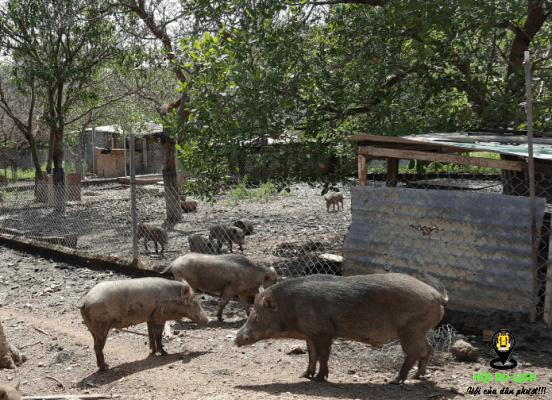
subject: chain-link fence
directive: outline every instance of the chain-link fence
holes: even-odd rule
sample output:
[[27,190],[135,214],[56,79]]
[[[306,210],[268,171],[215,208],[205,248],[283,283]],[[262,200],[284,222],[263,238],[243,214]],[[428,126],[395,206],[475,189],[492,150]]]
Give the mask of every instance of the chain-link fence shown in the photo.
[[[181,193],[176,203],[180,210],[168,210],[162,173],[166,155],[159,143],[144,143],[145,148],[136,147],[136,210],[139,242],[138,257],[142,267],[158,271],[178,257],[190,251],[189,237],[195,234],[214,247],[204,250],[219,253],[239,252],[241,242],[244,255],[253,260],[275,268],[279,276],[286,279],[320,273],[339,275],[344,274],[343,249],[347,235],[354,236],[352,231],[351,192],[357,190],[358,178],[351,177],[337,186],[342,198],[321,195],[321,188],[297,182],[289,193],[277,193],[270,180],[242,181],[230,178],[228,185],[220,189],[214,204]],[[436,193],[481,193],[489,195],[479,210],[479,221],[494,239],[490,242],[465,231],[449,232],[452,242],[447,246],[439,245],[430,251],[439,228],[419,201],[406,206],[416,211],[405,215],[398,205],[394,208],[384,204],[378,213],[363,221],[367,240],[356,248],[368,264],[383,265],[378,258],[406,243],[410,233],[418,234],[410,253],[403,248],[402,259],[396,257],[392,272],[423,273],[425,268],[410,268],[421,262],[432,275],[443,276],[453,304],[456,297],[469,297],[462,290],[482,282],[487,285],[477,291],[483,298],[488,287],[493,287],[492,296],[509,299],[508,310],[517,309],[527,312],[535,304],[537,318],[542,318],[547,299],[549,269],[550,207],[546,205],[540,229],[537,267],[524,265],[524,279],[531,282],[529,289],[516,287],[519,265],[501,257],[499,247],[516,247],[516,233],[508,230],[508,214],[497,215],[494,203],[498,197],[508,200],[527,196],[527,176],[497,171],[484,173],[448,172],[415,173],[405,161],[395,177],[395,194],[409,189],[432,196]],[[92,173],[67,173],[63,193],[57,192],[51,176],[44,184],[35,185],[34,178],[21,178],[22,172],[16,182],[9,174],[1,183],[0,226],[3,233],[52,245],[69,247],[81,254],[99,257],[113,256],[130,262],[133,258],[133,247],[130,179],[117,179]],[[385,161],[374,161],[368,164],[367,187],[386,188]],[[489,300],[489,308],[475,302],[472,308],[456,307],[489,320],[489,312],[505,310]],[[337,342],[334,353],[360,360],[364,357],[355,346],[365,345]],[[218,244],[210,229],[217,225],[232,227],[230,231],[241,232]],[[549,199],[551,192],[549,175],[537,174],[537,195]],[[123,177],[130,172],[130,156],[123,155]],[[519,249],[521,259],[531,258],[526,246]],[[449,350],[451,339],[442,339],[448,344],[436,346],[437,350]],[[513,208],[509,219],[515,220],[520,214]],[[381,351],[395,354],[391,344]],[[182,215],[176,220],[166,220],[168,215]],[[19,171],[25,171],[22,166],[31,167],[18,160]],[[490,271],[479,268],[486,263],[491,264]],[[464,325],[453,325],[462,334]],[[474,247],[474,241],[482,241],[483,245]],[[415,221],[404,226],[407,217]],[[356,213],[361,219],[367,215]],[[101,163],[95,158],[96,167]]]

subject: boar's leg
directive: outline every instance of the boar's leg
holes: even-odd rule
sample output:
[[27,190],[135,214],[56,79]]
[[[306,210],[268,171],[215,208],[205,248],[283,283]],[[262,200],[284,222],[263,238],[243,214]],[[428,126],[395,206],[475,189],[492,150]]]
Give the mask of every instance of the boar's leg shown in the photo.
[[405,381],[409,372],[418,359],[421,370],[419,370],[417,376],[424,374],[431,351],[431,347],[427,341],[425,334],[426,333],[413,331],[399,331],[399,337],[403,351],[405,354],[405,359],[399,373],[391,383],[400,383]]
[[148,320],[147,325],[148,332],[149,346],[152,355],[156,353],[157,349],[156,348],[156,344],[155,337],[153,329],[153,324],[150,320],[149,322]]
[[145,249],[147,254],[149,254],[149,251],[147,247],[147,240],[144,236],[144,243]]
[[154,323],[152,321],[152,328],[155,341],[156,352],[162,355],[167,355],[168,353],[163,349],[162,342],[162,337],[165,324],[165,320],[160,322]]
[[222,322],[222,315],[223,311],[226,306],[234,296],[234,293],[230,292],[232,291],[225,288],[221,296],[219,304],[219,308],[217,314],[218,320]]
[[250,308],[248,302],[248,296],[246,295],[239,295],[240,303],[241,301],[242,306],[246,312],[247,316],[251,315],[250,314]]
[[148,321],[147,324],[148,328],[149,346],[151,351],[151,355],[154,355],[158,353],[162,355],[167,355],[162,346],[162,334],[164,329],[165,321],[158,323],[152,321]]
[[[332,336],[317,336],[312,339],[315,352],[316,352],[320,368],[315,380],[317,382],[321,382],[325,381],[329,373],[328,362],[331,349],[332,340]],[[310,365],[310,359],[309,361],[309,367]]]
[[420,377],[425,375],[429,359],[433,351],[433,347],[431,345],[427,340],[427,338],[425,334],[424,336],[424,341],[428,349],[426,355],[420,358],[419,357],[418,366],[418,370],[415,376],[415,378],[420,378]]
[[309,340],[306,341],[308,350],[309,358],[309,362],[308,367],[306,371],[301,377],[308,378],[313,378],[315,374],[316,369],[317,355],[316,351],[311,341]]
[[157,241],[154,240],[155,249],[155,253],[158,254],[158,245]]
[[103,349],[106,343],[107,336],[109,328],[105,327],[99,327],[105,329],[97,329],[96,332],[92,332],[94,343],[94,350],[96,355],[97,361],[97,366],[99,367],[99,371],[105,371],[109,369],[109,365],[105,361],[103,353]]

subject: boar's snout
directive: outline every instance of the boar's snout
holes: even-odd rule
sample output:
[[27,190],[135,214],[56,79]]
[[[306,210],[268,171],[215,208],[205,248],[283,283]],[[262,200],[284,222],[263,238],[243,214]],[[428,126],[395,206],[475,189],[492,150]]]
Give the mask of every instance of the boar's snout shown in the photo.
[[207,315],[204,311],[205,310],[200,309],[199,312],[196,312],[189,318],[193,321],[197,323],[205,324],[209,322],[209,319]]
[[248,333],[241,330],[240,330],[234,340],[234,343],[239,347],[253,344],[254,342],[250,337]]
[[234,343],[239,347],[244,346],[251,345],[261,340],[264,336],[255,327],[251,326],[251,322],[248,320],[244,326],[238,331],[235,340],[234,338]]

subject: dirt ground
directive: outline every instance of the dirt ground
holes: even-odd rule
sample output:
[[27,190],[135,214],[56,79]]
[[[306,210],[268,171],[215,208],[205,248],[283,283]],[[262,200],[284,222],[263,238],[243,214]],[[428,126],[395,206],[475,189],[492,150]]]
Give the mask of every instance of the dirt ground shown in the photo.
[[[245,237],[244,254],[255,260],[283,269],[281,275],[293,275],[302,271],[290,271],[287,265],[301,256],[290,251],[284,252],[278,251],[278,244],[292,242],[301,247],[310,241],[320,243],[321,247],[307,253],[314,260],[315,256],[324,253],[340,255],[345,235],[351,222],[349,187],[342,188],[345,195],[345,212],[327,212],[324,199],[319,193],[308,188],[298,188],[289,196],[278,196],[263,200],[230,204],[228,193],[219,195],[215,204],[203,202],[196,198],[187,198],[198,203],[197,212],[184,213],[181,222],[174,224],[167,223],[163,187],[159,185],[150,185],[139,188],[157,192],[137,196],[137,213],[139,222],[149,222],[160,225],[167,229],[168,239],[163,255],[155,255],[153,242],[148,243],[149,254],[141,240],[138,247],[140,262],[145,269],[160,269],[182,254],[189,251],[188,236],[194,234],[208,238],[210,227],[217,224],[233,225],[239,219],[254,225],[253,235]],[[114,256],[131,262],[133,254],[130,219],[130,188],[126,185],[111,183],[83,189],[81,201],[69,201],[64,215],[53,213],[51,207],[34,201],[29,191],[29,198],[6,201],[0,204],[0,224],[6,221],[6,232],[32,238],[38,235],[60,237],[74,236],[77,241],[75,248],[80,254]],[[222,252],[230,252],[225,243]]]
[[[514,353],[519,365],[513,372],[530,372],[537,375],[534,382],[474,382],[473,373],[491,370],[489,362],[494,356],[489,345],[478,338],[469,338],[480,350],[480,359],[474,362],[455,362],[449,354],[439,355],[431,364],[427,378],[422,380],[409,379],[402,385],[388,384],[398,371],[379,359],[371,358],[367,346],[362,347],[363,357],[353,348],[348,352],[335,348],[330,359],[330,375],[327,383],[317,383],[300,377],[307,365],[307,354],[286,354],[298,347],[306,349],[305,342],[288,340],[272,340],[259,342],[254,346],[239,348],[232,343],[236,332],[245,321],[246,315],[238,301],[233,301],[226,307],[224,323],[216,321],[217,298],[207,294],[198,294],[211,320],[207,325],[199,326],[186,320],[170,322],[174,336],[163,340],[169,356],[148,356],[148,350],[145,323],[128,329],[139,334],[123,331],[111,331],[104,352],[112,369],[98,373],[91,338],[74,303],[88,289],[100,281],[134,278],[114,271],[94,270],[82,265],[73,265],[20,252],[7,248],[0,248],[0,316],[8,339],[26,355],[27,361],[16,370],[0,370],[0,382],[14,384],[20,380],[22,395],[29,396],[64,394],[115,394],[124,399],[154,399],[159,400],[182,399],[400,399],[446,399],[467,396],[469,387],[480,388],[482,398],[552,398],[551,334],[544,330],[542,322],[528,326],[516,337],[519,349]],[[541,395],[514,395],[518,389],[542,388],[547,390]],[[507,386],[515,392],[509,395],[485,395],[482,391],[496,389],[498,393]]]

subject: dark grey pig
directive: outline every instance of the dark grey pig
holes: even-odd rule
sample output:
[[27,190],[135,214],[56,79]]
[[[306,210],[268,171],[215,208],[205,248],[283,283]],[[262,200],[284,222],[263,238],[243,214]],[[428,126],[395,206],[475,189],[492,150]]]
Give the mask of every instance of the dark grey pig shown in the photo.
[[309,365],[303,377],[314,377],[317,360],[321,365],[315,381],[323,381],[328,375],[328,362],[332,341],[338,337],[379,346],[398,336],[406,358],[394,382],[400,383],[405,380],[411,368],[418,361],[417,377],[425,374],[432,347],[426,339],[426,333],[440,321],[444,314],[443,306],[449,300],[446,291],[440,283],[433,279],[434,288],[408,275],[390,273],[343,277],[338,277],[318,275],[286,280],[263,291],[255,298],[255,305],[246,323],[238,332],[235,342],[238,346],[249,345],[263,339],[278,338],[306,339],[309,355]]
[[218,243],[210,239],[206,239],[198,235],[190,235],[188,238],[191,253],[192,252],[208,254],[222,254],[220,247]]
[[149,253],[147,246],[147,241],[153,241],[155,245],[155,249],[156,255],[158,252],[158,242],[162,247],[161,254],[164,250],[164,246],[168,243],[168,237],[167,233],[165,229],[152,223],[138,223],[137,228],[137,234],[138,240],[144,237],[144,245],[147,252]]
[[152,354],[159,353],[163,355],[167,354],[162,348],[162,333],[166,320],[177,320],[185,317],[199,323],[205,323],[209,320],[197,300],[195,293],[188,283],[184,282],[171,281],[163,278],[149,277],[128,280],[108,281],[99,283],[79,299],[77,306],[81,312],[84,322],[93,336],[97,363],[100,371],[107,370],[108,366],[104,359],[103,351],[109,330],[113,328],[122,328],[146,322],[148,327],[149,345]]
[[19,392],[19,387],[20,383],[19,381],[15,387],[15,388],[9,385],[2,383],[0,383],[0,400],[20,400],[21,396]]
[[210,255],[195,253],[189,253],[174,260],[162,273],[172,272],[176,280],[185,279],[192,288],[215,294],[221,295],[217,316],[221,321],[223,309],[234,296],[238,294],[241,304],[249,316],[249,306],[247,302],[247,297],[257,295],[260,285],[266,288],[277,282],[277,272],[273,269],[253,262],[243,255],[232,254],[218,255]]
[[239,249],[243,252],[242,246],[245,233],[242,229],[233,226],[221,225],[215,225],[210,228],[210,232],[209,239],[215,239],[222,249],[222,242],[226,243],[232,253],[232,242],[239,244]]

